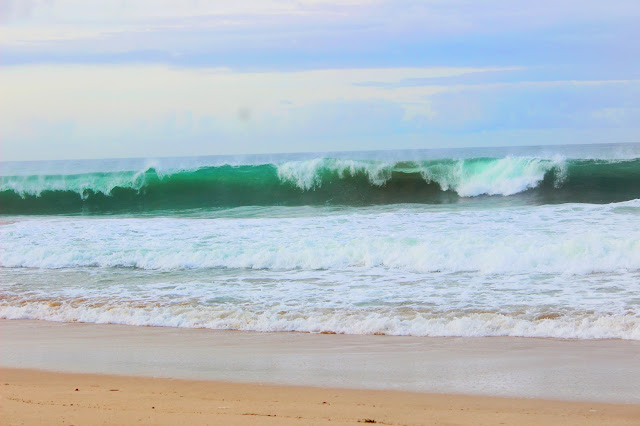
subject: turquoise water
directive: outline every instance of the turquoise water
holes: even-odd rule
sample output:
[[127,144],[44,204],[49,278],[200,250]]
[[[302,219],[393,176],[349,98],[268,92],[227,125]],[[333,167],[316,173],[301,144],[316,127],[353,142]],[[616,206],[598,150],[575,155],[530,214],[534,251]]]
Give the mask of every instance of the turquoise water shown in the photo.
[[609,203],[637,199],[640,193],[640,159],[633,156],[634,145],[617,146],[621,154],[601,152],[599,158],[571,158],[558,153],[545,153],[496,156],[497,150],[484,152],[488,157],[469,157],[463,150],[454,158],[429,158],[430,152],[391,152],[385,160],[382,153],[354,153],[350,156],[312,155],[263,158],[205,157],[189,159],[132,160],[98,162],[62,162],[43,165],[44,173],[29,173],[30,163],[13,163],[4,167],[0,182],[0,214],[106,213],[143,212],[208,208],[228,208],[242,206],[362,206],[409,203],[434,204],[468,202],[476,200],[487,201],[487,196],[499,196],[499,202],[538,204],[575,202],[586,203]]

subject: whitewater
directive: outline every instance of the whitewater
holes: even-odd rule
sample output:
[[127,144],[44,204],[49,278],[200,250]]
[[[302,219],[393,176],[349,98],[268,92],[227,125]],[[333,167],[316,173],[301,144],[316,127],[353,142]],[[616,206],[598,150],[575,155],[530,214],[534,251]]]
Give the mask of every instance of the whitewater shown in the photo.
[[0,184],[0,318],[242,330],[438,336],[513,336],[586,339],[609,338],[640,340],[640,147],[629,144],[573,147],[306,154],[242,157],[202,157],[163,159],[97,160],[35,163],[2,163]]

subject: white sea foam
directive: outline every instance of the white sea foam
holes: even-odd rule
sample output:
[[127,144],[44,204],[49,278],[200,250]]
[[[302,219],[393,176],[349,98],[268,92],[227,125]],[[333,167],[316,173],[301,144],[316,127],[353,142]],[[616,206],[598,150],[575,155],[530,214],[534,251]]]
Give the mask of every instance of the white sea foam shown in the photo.
[[305,270],[382,267],[413,272],[448,272],[475,271],[482,274],[501,273],[537,273],[586,274],[640,269],[640,215],[626,213],[636,208],[632,202],[609,205],[567,205],[501,209],[437,211],[407,209],[383,213],[338,215],[319,217],[221,219],[149,218],[41,218],[18,221],[0,226],[0,267],[56,268],[75,267],[128,267],[166,270],[212,268],[247,268],[252,269]]
[[391,173],[396,164],[395,162],[373,161],[365,161],[342,159],[317,158],[312,160],[296,161],[288,162],[278,165],[277,170],[278,177],[283,181],[292,182],[301,189],[306,190],[310,190],[322,185],[323,173],[329,172],[333,172],[340,178],[344,178],[346,174],[354,175],[357,173],[361,173],[365,174],[373,185],[380,186],[387,182],[391,177]]
[[136,172],[98,173],[62,175],[36,175],[0,177],[0,191],[10,190],[22,197],[28,196],[38,196],[47,191],[65,191],[74,192],[85,198],[89,190],[95,193],[100,193],[109,196],[114,188],[129,188],[137,190],[143,187],[146,182],[146,172],[150,169],[146,168]]
[[640,199],[611,205],[569,205],[473,210],[408,207],[394,209],[366,208],[344,214],[222,219],[94,217],[18,218],[0,225],[0,284],[0,318],[12,318],[244,330],[355,333],[377,333],[424,336],[514,336],[640,339]]
[[557,155],[552,159],[508,156],[500,159],[466,159],[438,161],[404,162],[366,161],[321,158],[310,160],[288,162],[278,165],[278,177],[283,181],[292,183],[304,190],[310,190],[321,187],[326,174],[334,174],[339,178],[360,173],[366,176],[372,185],[381,186],[390,180],[393,172],[420,174],[426,182],[435,182],[444,190],[451,190],[464,197],[471,197],[485,194],[490,195],[512,195],[538,186],[548,172],[556,168],[557,176],[555,184],[560,185],[566,173],[565,159]]
[[378,334],[424,336],[509,336],[589,339],[612,338],[640,340],[640,318],[636,315],[589,314],[585,313],[549,318],[537,318],[525,315],[512,315],[501,313],[476,313],[454,312],[435,314],[396,312],[386,310],[372,311],[326,311],[318,310],[296,311],[283,311],[275,309],[256,311],[240,307],[222,307],[170,305],[133,303],[101,304],[68,301],[60,304],[49,302],[28,302],[15,306],[0,304],[0,318],[11,319],[34,319],[51,321],[123,324],[141,326],[160,326],[261,331],[329,332],[351,334]]
[[425,180],[437,182],[443,190],[452,190],[464,197],[469,197],[486,194],[491,195],[502,195],[506,196],[516,194],[538,186],[544,178],[546,173],[557,168],[559,177],[554,183],[559,186],[566,171],[565,161],[560,157],[550,160],[532,158],[506,157],[500,159],[493,160],[488,164],[479,165],[462,160],[458,160],[454,164],[445,166],[439,164],[431,167],[422,167],[421,173]]

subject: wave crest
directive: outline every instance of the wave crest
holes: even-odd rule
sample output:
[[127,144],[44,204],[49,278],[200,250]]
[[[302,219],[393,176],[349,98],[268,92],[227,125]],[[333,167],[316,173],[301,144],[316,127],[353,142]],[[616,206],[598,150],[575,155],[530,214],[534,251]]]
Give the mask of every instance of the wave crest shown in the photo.
[[284,182],[289,182],[294,184],[299,188],[306,191],[315,189],[321,187],[323,183],[327,178],[335,177],[342,179],[355,176],[359,174],[365,175],[371,184],[377,186],[383,186],[391,177],[396,164],[377,161],[365,161],[323,158],[310,160],[286,162],[277,166],[277,174],[279,179]]
[[252,205],[364,205],[402,203],[441,203],[485,195],[506,197],[520,195],[527,196],[536,204],[568,202],[610,203],[640,198],[640,159],[615,161],[593,160],[566,160],[562,158],[508,157],[499,158],[446,159],[426,161],[390,161],[322,158],[273,164],[208,166],[190,170],[167,170],[161,172],[151,166],[139,171],[125,171],[61,175],[0,176],[0,213],[19,214],[27,213],[88,212],[247,206]]

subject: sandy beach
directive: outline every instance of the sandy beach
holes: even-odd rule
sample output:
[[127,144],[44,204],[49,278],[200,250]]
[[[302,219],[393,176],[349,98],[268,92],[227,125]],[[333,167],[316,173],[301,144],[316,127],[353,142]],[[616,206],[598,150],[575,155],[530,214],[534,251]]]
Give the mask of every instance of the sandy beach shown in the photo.
[[0,353],[3,424],[128,424],[132,423],[173,424],[180,421],[195,424],[353,424],[370,420],[382,424],[637,424],[640,419],[638,358],[640,354],[638,342],[614,340],[585,341],[569,340],[498,338],[422,338],[383,336],[316,335],[301,333],[261,333],[29,321],[0,321],[3,345]]
[[591,425],[612,424],[637,424],[640,418],[640,405],[631,405],[556,401],[415,393],[392,391],[350,390],[341,389],[230,383],[211,381],[195,381],[103,375],[58,373],[16,369],[2,369],[2,423],[7,425],[18,424],[130,424],[137,423],[170,424],[183,423],[194,424],[345,424],[372,423],[393,425],[410,424],[511,424],[528,425],[575,424]]

